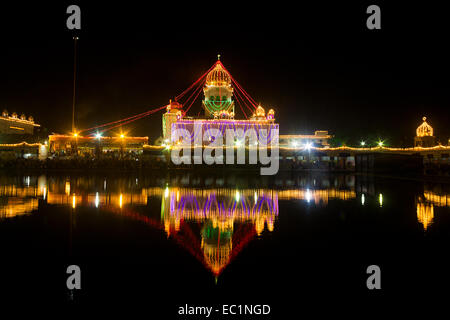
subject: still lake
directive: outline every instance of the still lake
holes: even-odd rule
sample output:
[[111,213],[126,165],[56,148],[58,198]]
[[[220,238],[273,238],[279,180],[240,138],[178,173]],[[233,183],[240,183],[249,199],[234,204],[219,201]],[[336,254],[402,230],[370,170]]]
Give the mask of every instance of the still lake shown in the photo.
[[[55,175],[19,176],[3,174],[0,178],[0,237],[1,249],[0,276],[2,301],[50,301],[67,304],[95,303],[99,301],[131,302],[175,317],[178,306],[188,304],[204,305],[233,304],[270,304],[273,314],[293,315],[300,302],[306,307],[319,298],[340,301],[353,298],[366,303],[391,301],[397,295],[428,296],[450,285],[447,260],[450,230],[450,184],[356,175],[302,174],[262,177],[258,175],[171,173],[139,175]],[[72,263],[81,267],[82,289],[73,293],[66,288],[66,268]],[[381,291],[369,291],[366,286],[366,268],[373,263],[381,268]]]

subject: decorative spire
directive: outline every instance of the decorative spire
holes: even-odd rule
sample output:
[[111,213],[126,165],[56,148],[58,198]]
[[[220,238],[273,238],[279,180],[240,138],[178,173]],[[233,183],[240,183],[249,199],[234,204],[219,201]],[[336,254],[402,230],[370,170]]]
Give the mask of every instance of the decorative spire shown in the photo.
[[217,56],[219,62],[220,60],[220,56],[222,55],[219,54]]

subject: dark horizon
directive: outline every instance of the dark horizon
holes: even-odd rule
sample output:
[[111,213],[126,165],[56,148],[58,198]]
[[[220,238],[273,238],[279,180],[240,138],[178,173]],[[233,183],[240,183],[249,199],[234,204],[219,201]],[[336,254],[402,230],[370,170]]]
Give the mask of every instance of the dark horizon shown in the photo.
[[[233,8],[230,13],[223,7],[219,9],[209,6],[165,8],[145,8],[135,5],[111,6],[81,2],[74,3],[21,5],[4,9],[0,25],[2,35],[0,95],[0,109],[33,116],[48,132],[69,133],[71,129],[73,52],[73,32],[66,29],[66,6],[77,3],[81,8],[82,28],[80,32],[76,112],[78,129],[86,128],[123,118],[165,105],[185,89],[211,66],[220,52],[223,64],[252,97],[266,108],[274,108],[281,134],[312,133],[316,130],[328,130],[343,142],[351,145],[362,139],[370,141],[381,138],[389,145],[402,146],[412,145],[416,127],[420,125],[424,115],[435,130],[435,134],[443,144],[447,144],[450,133],[446,74],[449,70],[444,11],[437,9],[379,3],[382,11],[382,30],[369,31],[365,26],[367,3],[292,7],[281,3],[276,7],[263,5]],[[128,125],[132,135],[148,135],[152,143],[161,133],[161,112]],[[199,98],[189,114],[196,114],[202,109]],[[238,107],[237,117],[244,117]]]

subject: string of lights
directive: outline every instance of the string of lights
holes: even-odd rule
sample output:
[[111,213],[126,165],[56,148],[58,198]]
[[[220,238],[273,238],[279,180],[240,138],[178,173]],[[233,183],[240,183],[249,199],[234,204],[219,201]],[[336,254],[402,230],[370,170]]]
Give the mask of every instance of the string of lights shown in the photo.
[[[191,92],[183,104],[188,106],[183,113],[184,116],[188,112],[198,97],[205,84],[207,76],[211,70],[215,68],[218,63],[229,75],[235,89],[236,94],[235,96],[238,104],[246,119],[248,119],[247,115],[244,110],[242,103],[252,114],[257,107],[254,100],[231,75],[219,60],[212,66],[201,76],[185,90],[174,98],[177,102]],[[85,129],[75,133],[76,136],[83,132],[90,132],[90,136],[96,135],[98,136],[107,131],[143,118],[165,108],[167,106],[163,106],[142,113],[125,118],[99,125]],[[95,132],[91,132],[96,129],[102,129]]]
[[257,108],[257,104],[253,99],[234,79],[234,78],[231,77],[233,83],[235,88],[238,89],[235,91],[240,92],[246,97],[249,102],[255,109]]
[[88,131],[92,131],[92,130],[104,127],[118,123],[126,121],[132,119],[136,120],[141,118],[165,108],[165,106],[161,106],[163,107],[156,108],[133,116],[115,121],[107,123],[100,125],[95,126],[87,129],[84,129],[78,132],[78,134],[84,132]]
[[[167,107],[165,106],[164,106],[151,110],[145,114],[136,118],[133,118],[127,121],[118,123],[114,126],[107,128],[104,129],[96,133],[95,134],[103,133],[110,130],[130,123],[143,118],[147,116],[157,112]],[[95,135],[92,132],[90,135]]]
[[226,69],[220,61],[218,61],[218,62],[229,75],[233,84],[236,89],[241,91],[246,98],[248,99],[251,104],[255,109],[257,108],[257,104],[255,101],[242,87],[233,77],[230,72]]
[[[254,113],[255,110],[248,106],[248,105],[245,100],[239,92],[237,89],[235,92],[236,93],[235,95],[236,99],[239,97],[250,112],[251,114]],[[248,102],[248,99],[247,100]]]
[[239,99],[238,98],[236,94],[235,97],[237,103],[244,115],[247,120],[248,120],[248,118],[243,108],[242,107],[242,106]]
[[[188,98],[184,103],[184,105],[188,105],[189,103],[189,108],[192,105],[195,100],[198,95],[198,91],[199,93],[202,88],[203,88],[205,81],[205,79],[203,79],[203,81],[199,83],[198,83],[197,87],[193,90],[191,94]],[[194,100],[190,101],[191,99],[194,95],[196,95],[194,99]],[[183,113],[186,114],[187,110]]]
[[179,95],[175,97],[175,101],[178,101],[180,99],[188,92],[199,82],[206,77],[209,72],[213,69],[215,65],[214,65],[211,67],[199,78],[190,86],[180,94]]
[[203,86],[202,84],[197,90],[198,90],[196,95],[190,104],[183,113],[184,116],[189,110],[198,97],[200,93],[203,90],[201,90]]

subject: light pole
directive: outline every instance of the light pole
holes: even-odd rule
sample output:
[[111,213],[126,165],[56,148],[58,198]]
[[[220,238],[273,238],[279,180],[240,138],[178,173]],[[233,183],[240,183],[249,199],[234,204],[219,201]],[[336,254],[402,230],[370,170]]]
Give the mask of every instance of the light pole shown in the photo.
[[75,125],[75,107],[76,87],[76,76],[77,56],[77,46],[78,36],[75,36],[73,37],[74,41],[74,60],[73,79],[73,92],[72,111],[72,132],[76,132]]

